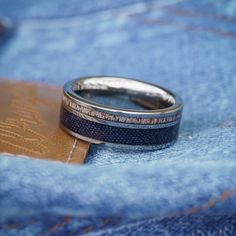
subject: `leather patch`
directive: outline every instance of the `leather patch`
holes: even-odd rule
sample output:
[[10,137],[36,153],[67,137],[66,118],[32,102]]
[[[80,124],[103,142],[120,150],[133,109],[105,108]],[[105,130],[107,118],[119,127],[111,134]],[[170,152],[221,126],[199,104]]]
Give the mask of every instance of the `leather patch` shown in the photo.
[[62,88],[41,84],[30,84],[32,83],[4,80],[0,80],[0,153],[3,153],[11,155],[18,155],[42,159],[59,161],[67,163],[83,163],[89,148],[89,143],[75,138],[69,135],[59,127],[59,116],[62,92]]

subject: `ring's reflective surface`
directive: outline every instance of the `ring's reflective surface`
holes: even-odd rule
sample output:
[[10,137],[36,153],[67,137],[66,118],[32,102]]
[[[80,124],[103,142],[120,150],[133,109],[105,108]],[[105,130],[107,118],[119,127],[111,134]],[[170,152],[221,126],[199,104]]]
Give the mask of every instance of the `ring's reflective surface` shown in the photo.
[[[81,139],[94,143],[103,143],[118,144],[125,147],[132,147],[146,149],[155,148],[159,149],[169,146],[177,140],[183,105],[180,98],[172,92],[156,85],[136,80],[118,77],[87,77],[67,82],[64,87],[60,119],[62,127],[70,134]],[[97,103],[87,99],[80,94],[85,92],[120,94],[125,94],[129,96],[132,101],[146,108],[145,110],[139,110],[109,106]]]

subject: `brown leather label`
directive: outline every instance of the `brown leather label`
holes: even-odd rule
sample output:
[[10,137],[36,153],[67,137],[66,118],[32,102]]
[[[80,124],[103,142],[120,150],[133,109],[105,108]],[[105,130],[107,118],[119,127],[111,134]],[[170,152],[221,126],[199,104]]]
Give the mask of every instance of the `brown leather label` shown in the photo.
[[42,159],[61,161],[67,163],[83,163],[89,148],[89,143],[75,138],[64,132],[59,126],[59,114],[61,102],[62,90],[61,88],[42,84],[32,84],[25,82],[21,82],[4,80],[0,80],[0,153],[6,153],[12,155],[20,155]]

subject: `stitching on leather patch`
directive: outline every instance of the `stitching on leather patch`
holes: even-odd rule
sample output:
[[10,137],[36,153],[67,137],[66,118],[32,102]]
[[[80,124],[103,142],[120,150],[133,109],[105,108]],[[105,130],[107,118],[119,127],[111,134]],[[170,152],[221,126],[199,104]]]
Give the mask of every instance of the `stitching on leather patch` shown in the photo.
[[11,156],[25,156],[38,159],[59,161],[64,163],[68,162],[72,162],[75,164],[82,164],[84,160],[88,147],[74,144],[75,138],[65,133],[59,126],[59,118],[62,92],[61,88],[43,84],[35,84],[21,81],[1,80],[0,78],[0,107],[4,107],[0,113],[0,153],[8,153],[13,155]]
[[72,156],[75,149],[77,145],[78,141],[79,140],[75,139],[71,149],[67,158],[66,163],[70,163],[71,159],[72,161]]

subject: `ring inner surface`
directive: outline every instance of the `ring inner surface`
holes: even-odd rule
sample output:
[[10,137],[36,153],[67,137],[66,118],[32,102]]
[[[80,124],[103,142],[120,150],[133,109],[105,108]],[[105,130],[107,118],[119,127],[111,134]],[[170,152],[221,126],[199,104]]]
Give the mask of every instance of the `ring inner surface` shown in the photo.
[[149,110],[164,109],[169,107],[175,104],[175,100],[174,95],[167,91],[154,85],[149,84],[134,80],[112,77],[94,77],[92,78],[88,78],[81,80],[75,81],[72,88],[75,93],[80,96],[86,99],[100,104],[116,106],[120,108],[131,109]]

